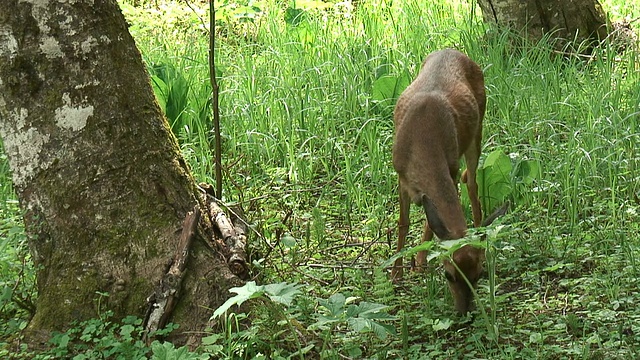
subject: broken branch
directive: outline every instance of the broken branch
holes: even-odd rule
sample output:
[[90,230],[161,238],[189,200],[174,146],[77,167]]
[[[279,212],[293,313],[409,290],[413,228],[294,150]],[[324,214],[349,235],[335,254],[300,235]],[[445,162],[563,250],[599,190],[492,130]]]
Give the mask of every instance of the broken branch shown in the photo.
[[195,206],[193,211],[187,214],[183,223],[182,232],[179,241],[177,249],[167,273],[161,279],[153,294],[148,298],[149,308],[145,320],[145,333],[143,340],[148,343],[150,340],[149,334],[165,327],[176,305],[185,271],[190,248],[196,232],[196,228],[200,217],[200,210],[198,206]]

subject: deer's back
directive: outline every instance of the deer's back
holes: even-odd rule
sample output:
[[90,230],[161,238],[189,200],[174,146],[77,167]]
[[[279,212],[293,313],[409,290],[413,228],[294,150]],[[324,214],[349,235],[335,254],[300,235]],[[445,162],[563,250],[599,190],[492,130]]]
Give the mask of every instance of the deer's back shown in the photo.
[[403,188],[415,200],[425,193],[438,203],[457,202],[457,191],[454,182],[459,172],[459,159],[474,139],[480,135],[482,118],[485,104],[483,76],[480,68],[465,55],[455,50],[443,50],[431,54],[425,60],[418,76],[400,96],[394,112],[395,134],[393,149],[393,164]]
[[457,50],[447,49],[430,54],[424,61],[419,75],[402,94],[398,100],[394,115],[396,134],[406,131],[413,133],[421,133],[425,141],[434,136],[441,140],[445,137],[446,141],[453,145],[444,150],[451,152],[459,158],[469,145],[476,134],[480,131],[486,104],[483,76],[480,67],[465,55]]

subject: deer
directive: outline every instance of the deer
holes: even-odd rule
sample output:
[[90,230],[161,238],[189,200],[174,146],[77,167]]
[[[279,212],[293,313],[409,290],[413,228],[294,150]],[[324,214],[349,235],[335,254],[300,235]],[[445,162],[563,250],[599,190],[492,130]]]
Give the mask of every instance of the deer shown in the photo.
[[[441,240],[463,239],[467,231],[467,224],[459,196],[458,186],[459,160],[464,155],[466,169],[460,177],[460,181],[466,184],[471,204],[474,228],[480,226],[482,217],[476,174],[481,150],[482,124],[486,106],[486,98],[483,73],[480,67],[466,55],[457,50],[447,49],[431,53],[425,59],[417,76],[398,98],[394,112],[395,134],[392,151],[392,162],[398,176],[399,192],[399,211],[397,252],[402,251],[409,228],[409,212],[411,203],[424,207],[426,219],[421,242],[432,240],[434,233]],[[443,260],[445,275],[456,309],[461,315],[473,310],[473,291],[482,273],[485,254],[483,249],[467,245],[455,250],[450,259]],[[403,277],[402,257],[396,259],[392,269],[391,277],[394,282]],[[422,268],[426,261],[426,250],[416,254],[416,268]]]

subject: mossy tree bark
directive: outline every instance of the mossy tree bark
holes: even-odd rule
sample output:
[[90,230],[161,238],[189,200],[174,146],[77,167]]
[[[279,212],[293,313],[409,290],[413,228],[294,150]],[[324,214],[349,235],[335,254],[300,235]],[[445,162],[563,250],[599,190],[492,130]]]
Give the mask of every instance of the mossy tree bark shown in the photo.
[[[0,132],[13,174],[13,182],[23,210],[34,262],[37,268],[38,310],[29,325],[27,334],[32,343],[46,339],[51,330],[65,330],[71,321],[92,318],[109,308],[117,318],[127,315],[144,316],[149,296],[167,269],[167,263],[174,257],[184,216],[202,201],[168,125],[155,100],[146,71],[116,1],[0,0]],[[211,312],[228,297],[228,288],[243,283],[228,268],[215,250],[216,242],[205,242],[201,225],[188,262],[181,296],[171,321],[180,324],[182,333],[204,329]],[[97,309],[99,293],[109,293]],[[185,343],[186,337],[174,341]]]
[[496,24],[501,27],[506,27],[522,33],[531,40],[537,41],[542,39],[546,34],[550,34],[550,38],[559,40],[556,45],[561,51],[569,44],[578,49],[584,46],[588,49],[606,38],[608,34],[606,14],[597,0],[576,0],[568,1],[546,0],[479,0],[484,22],[488,24]]

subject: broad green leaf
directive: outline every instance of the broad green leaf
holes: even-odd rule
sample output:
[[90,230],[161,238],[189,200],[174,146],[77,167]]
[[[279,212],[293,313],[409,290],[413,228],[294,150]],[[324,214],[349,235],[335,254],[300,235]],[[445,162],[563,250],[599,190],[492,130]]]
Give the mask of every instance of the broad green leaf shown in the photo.
[[281,238],[280,240],[283,245],[284,246],[289,249],[295,247],[297,244],[297,242],[295,238],[288,233],[285,233]]
[[406,247],[401,251],[395,254],[381,265],[381,267],[388,267],[392,265],[395,261],[397,259],[401,257],[408,257],[413,255],[421,251],[430,251],[434,246],[437,243],[433,241],[427,241],[413,247]]
[[286,24],[293,26],[297,26],[303,21],[306,19],[306,13],[303,9],[297,8],[292,8],[290,7],[285,9],[284,19]]
[[444,240],[439,243],[439,247],[440,247],[447,250],[452,252],[458,249],[464,245],[467,241],[463,238],[463,239],[448,240]]
[[324,307],[328,310],[331,317],[338,317],[345,311],[344,308],[346,301],[346,299],[344,295],[340,293],[333,294],[328,300],[320,299],[318,300],[320,305]]
[[354,302],[360,298],[355,296],[349,296],[351,297],[347,297],[345,301],[345,304],[350,304]]
[[131,334],[135,331],[135,327],[131,325],[123,325],[120,329],[120,334],[123,338],[127,339],[131,339],[132,338]]
[[69,335],[65,334],[63,334],[59,339],[58,343],[58,347],[61,348],[65,348],[67,347],[70,340],[70,339]]
[[176,349],[172,343],[168,342],[160,343],[156,341],[152,345],[152,350],[153,354],[151,358],[153,360],[190,360],[205,359],[209,357],[203,356],[190,352],[186,346],[181,347]]
[[554,265],[550,266],[544,268],[543,271],[548,272],[554,272],[558,270],[563,268],[568,267],[568,265],[562,262],[561,262]]
[[478,171],[477,179],[481,195],[484,201],[484,205],[485,209],[492,209],[503,203],[512,193],[511,173],[512,169],[511,159],[500,150],[497,150],[490,153],[485,160],[482,167]]
[[356,318],[351,318],[347,319],[347,324],[348,322],[350,328],[357,332],[373,331],[379,338],[384,340],[388,334],[395,334],[395,329],[390,325],[384,324],[368,319],[358,317]]
[[540,165],[538,161],[532,160],[522,160],[517,163],[513,172],[513,176],[516,183],[528,185],[532,184],[535,179],[539,176],[540,169]]
[[350,343],[345,346],[348,346],[346,350],[349,357],[350,358],[362,358],[362,351],[357,343]]
[[410,83],[410,80],[406,74],[398,76],[384,75],[375,80],[372,86],[372,99],[376,101],[395,100]]
[[389,324],[380,323],[376,322],[372,322],[371,324],[371,328],[374,333],[379,339],[384,340],[385,340],[387,335],[394,335],[396,334],[395,327]]
[[337,317],[329,317],[322,315],[317,315],[317,321],[309,328],[317,327],[321,327],[326,324],[329,324],[341,321],[341,319]]
[[246,6],[240,5],[232,11],[233,17],[237,20],[252,22],[254,22],[255,18],[261,13],[261,9],[255,6]]
[[371,303],[363,301],[356,306],[357,310],[357,315],[361,317],[365,317],[371,319],[378,319],[384,317],[384,311],[388,309],[389,307],[385,305],[375,303]]
[[[500,150],[495,150],[490,153],[486,157],[482,166],[483,168],[504,166],[510,170],[511,166],[510,158]],[[511,171],[507,171],[508,174]]]
[[305,45],[312,44],[315,40],[315,36],[313,32],[308,29],[308,26],[304,25],[303,26],[299,26],[295,28],[295,31],[298,37],[299,42],[303,45]]
[[8,286],[4,286],[1,293],[0,294],[0,306],[1,306],[5,303],[10,301],[12,297],[13,292],[12,288]]
[[432,326],[432,327],[434,331],[447,330],[452,326],[453,322],[451,319],[445,319],[441,320],[439,319],[437,320],[436,320]]
[[293,300],[300,292],[299,288],[303,285],[291,284],[284,282],[276,284],[260,285],[256,285],[255,281],[249,281],[244,286],[231,288],[228,292],[236,293],[237,295],[230,298],[226,301],[218,308],[214,312],[212,317],[214,318],[218,317],[226,312],[234,305],[240,305],[247,300],[261,297],[266,294],[272,301],[289,306]]
[[542,343],[543,339],[541,333],[536,332],[532,332],[529,337],[529,341],[532,343]]
[[350,305],[347,309],[345,314],[347,322],[352,329],[358,332],[360,332],[372,330],[378,337],[382,339],[386,338],[387,334],[394,334],[395,330],[392,326],[380,323],[377,321],[386,320],[393,320],[394,317],[385,312],[389,307],[385,305],[374,303],[370,303],[364,301],[357,305]]
[[[489,239],[496,239],[498,235],[505,227],[504,225],[499,225],[487,229],[486,234]],[[483,241],[482,243],[486,245]]]
[[230,292],[238,294],[230,298],[223,304],[217,309],[213,312],[212,318],[216,318],[227,312],[229,308],[234,305],[240,305],[246,301],[252,298],[260,297],[264,295],[264,286],[257,286],[254,281],[250,281],[241,287],[236,287],[229,289]]
[[291,284],[284,282],[274,284],[269,284],[264,286],[265,291],[267,295],[272,301],[288,306],[290,306],[295,297],[300,294],[301,291],[299,289],[303,286],[295,283]]
[[351,318],[347,318],[347,322],[349,325],[349,327],[355,331],[360,332],[366,331],[371,329],[370,323],[371,321],[367,319],[363,318],[355,317],[349,317]]
[[205,345],[211,345],[215,344],[219,341],[223,340],[224,339],[224,335],[222,334],[215,333],[210,335],[209,335],[202,338],[202,344]]

